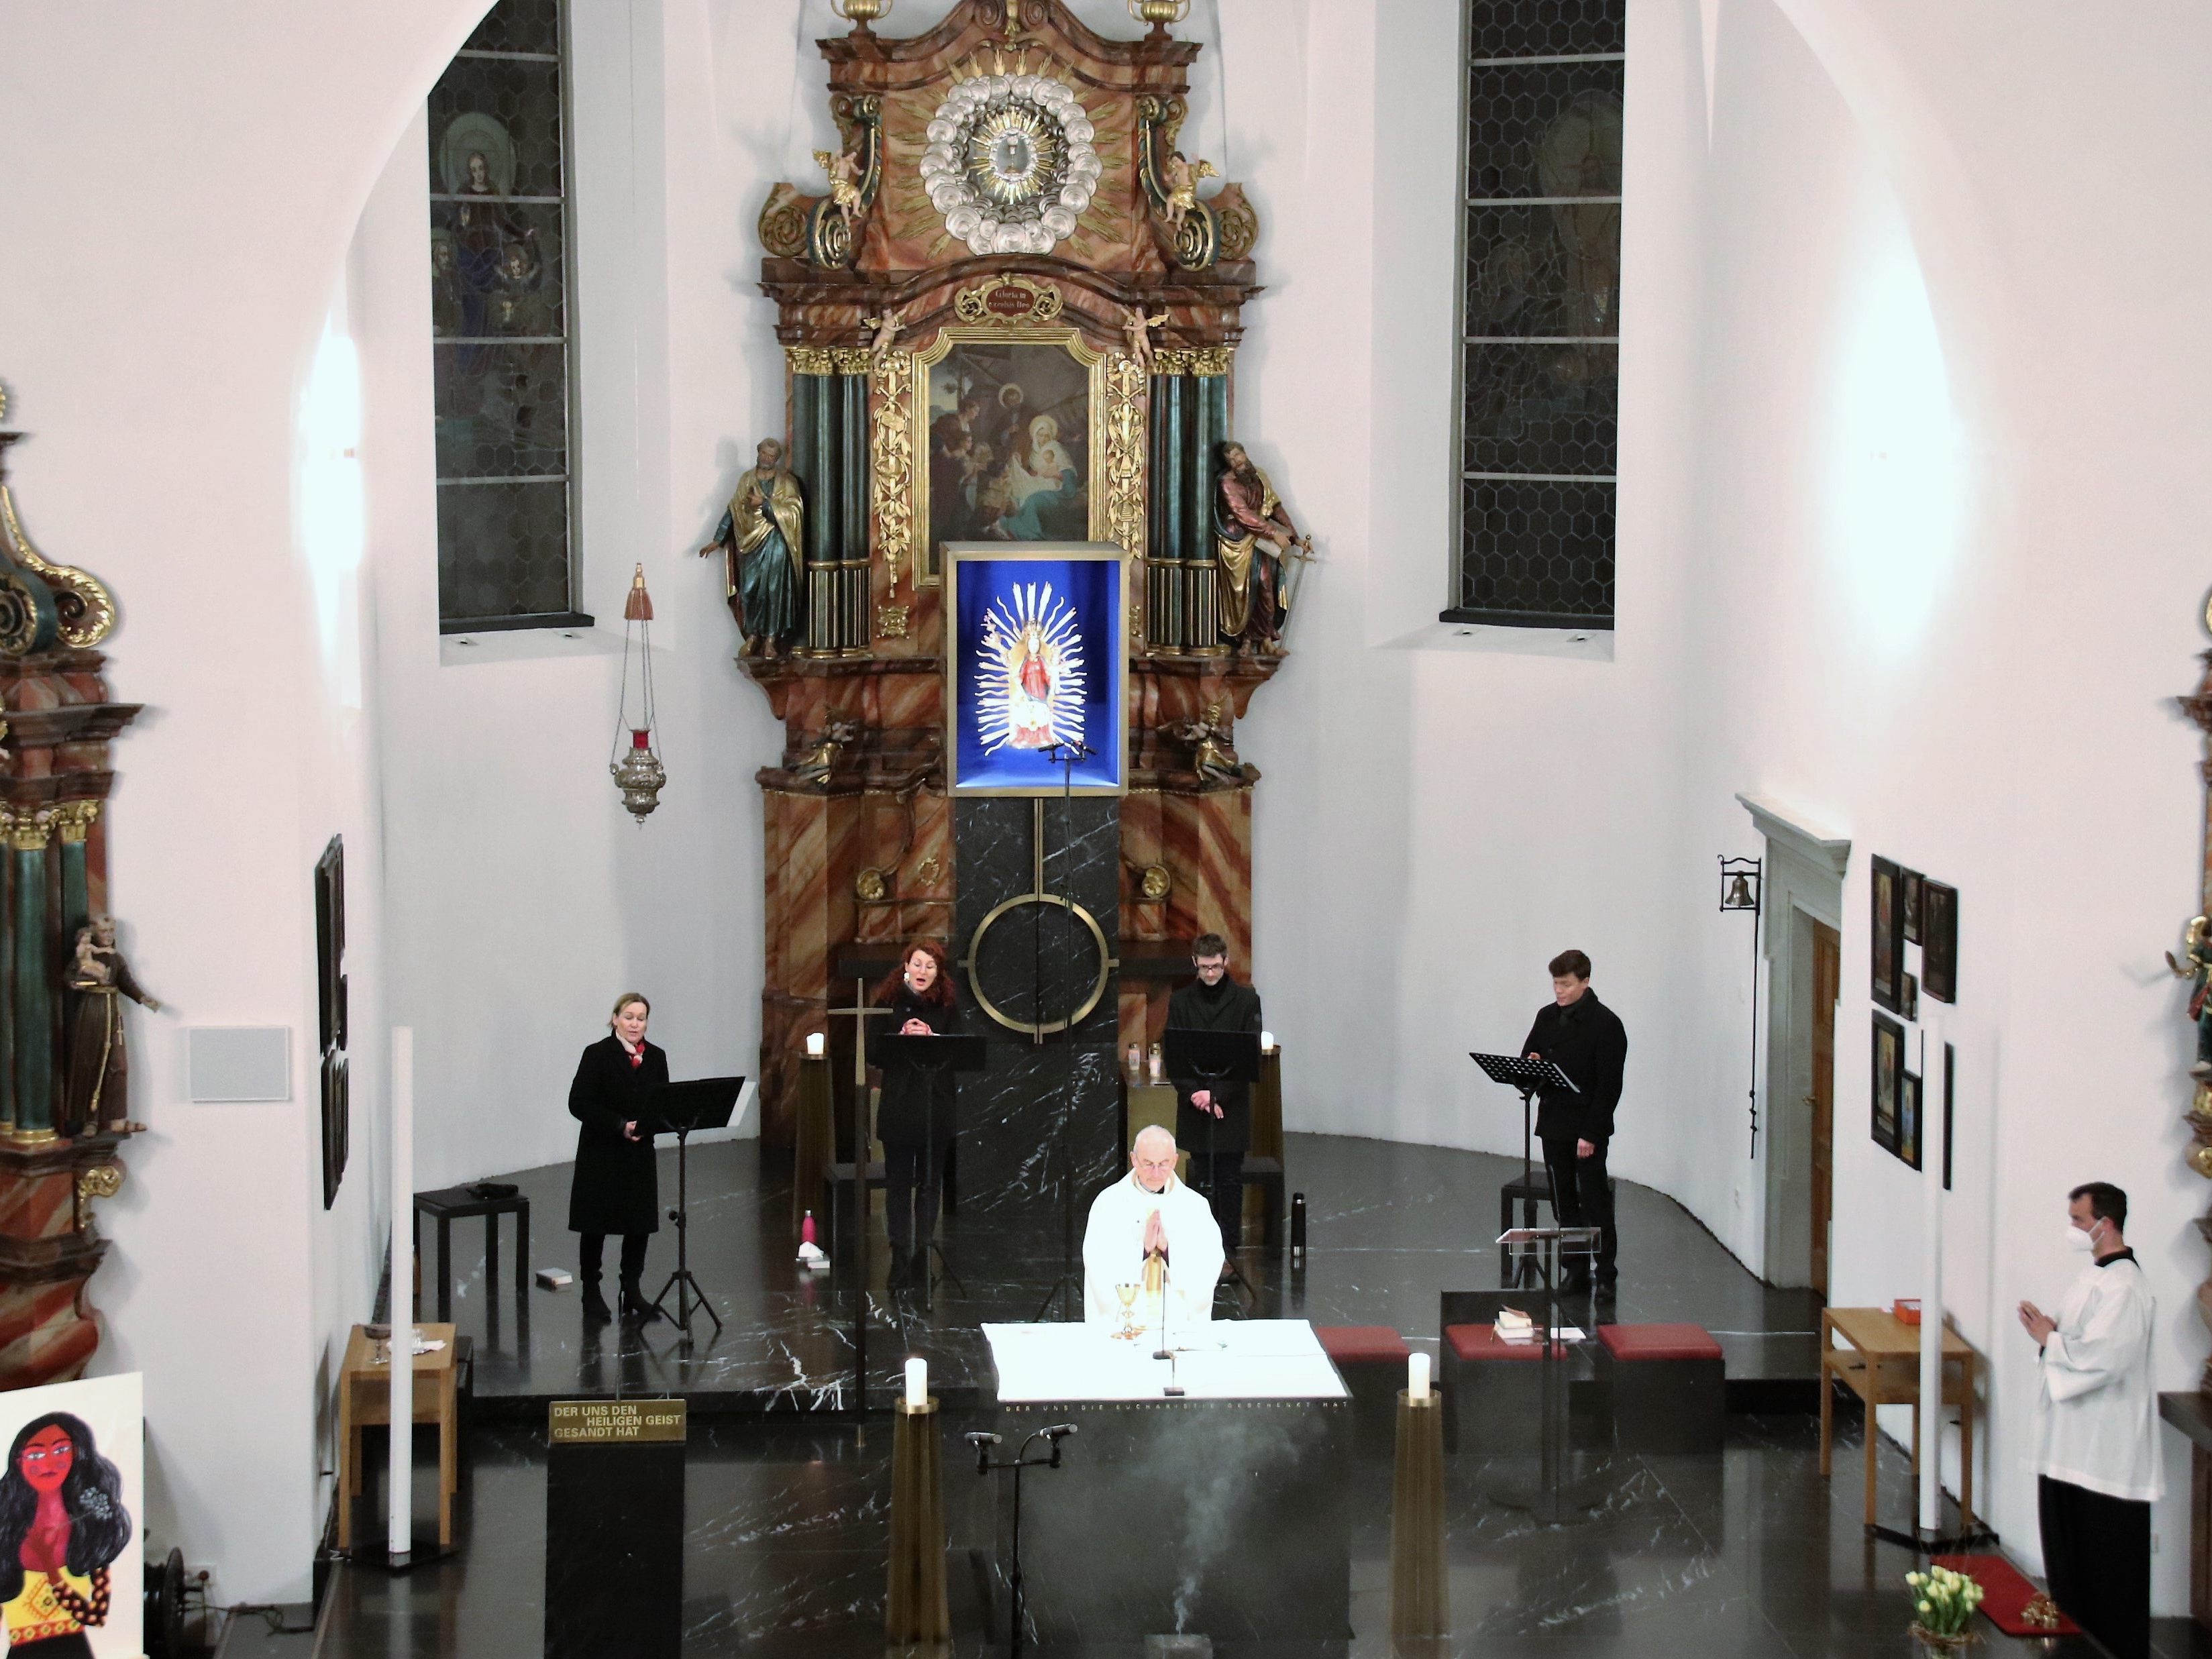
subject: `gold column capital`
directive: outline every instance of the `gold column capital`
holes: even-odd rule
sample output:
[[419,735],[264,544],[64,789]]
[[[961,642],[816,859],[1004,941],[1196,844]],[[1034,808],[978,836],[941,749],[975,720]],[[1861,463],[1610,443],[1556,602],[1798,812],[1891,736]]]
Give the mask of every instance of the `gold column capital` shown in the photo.
[[54,820],[61,842],[65,845],[84,843],[88,839],[89,830],[100,816],[101,802],[96,799],[80,799],[59,803],[54,809]]
[[41,852],[49,846],[54,823],[55,808],[41,807],[32,811],[9,809],[4,811],[4,824],[9,843],[16,852]]

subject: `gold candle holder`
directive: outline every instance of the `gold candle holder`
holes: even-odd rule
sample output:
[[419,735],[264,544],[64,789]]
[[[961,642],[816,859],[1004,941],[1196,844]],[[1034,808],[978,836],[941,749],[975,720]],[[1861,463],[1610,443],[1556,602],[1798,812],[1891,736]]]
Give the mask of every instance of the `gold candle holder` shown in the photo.
[[1403,1389],[1398,1395],[1391,1550],[1390,1629],[1394,1644],[1419,1644],[1445,1637],[1449,1632],[1449,1595],[1445,1559],[1442,1414],[1439,1397],[1433,1389],[1418,1401]]
[[891,1505],[885,1628],[887,1644],[902,1648],[944,1644],[951,1638],[945,1571],[946,1532],[945,1524],[938,1400],[933,1396],[917,1407],[901,1399],[895,1403]]

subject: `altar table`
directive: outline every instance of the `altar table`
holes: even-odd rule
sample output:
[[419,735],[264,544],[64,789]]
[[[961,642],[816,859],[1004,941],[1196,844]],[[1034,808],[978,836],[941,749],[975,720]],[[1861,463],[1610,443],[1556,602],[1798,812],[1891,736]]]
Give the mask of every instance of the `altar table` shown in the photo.
[[[1164,1395],[1170,1365],[1154,1358],[1156,1332],[1130,1343],[1089,1324],[985,1325],[997,1374],[997,1455],[1010,1458],[1037,1428],[1073,1422],[1060,1467],[1024,1475],[1021,1544],[1030,1638],[1044,1644],[1129,1641],[1183,1630],[1223,1642],[1347,1640],[1350,1634],[1349,1510],[1344,1501],[1352,1431],[1350,1394],[1304,1321],[1217,1322],[1173,1332],[1182,1397]],[[995,1576],[1002,1624],[1014,1543],[1012,1479],[999,1475]]]

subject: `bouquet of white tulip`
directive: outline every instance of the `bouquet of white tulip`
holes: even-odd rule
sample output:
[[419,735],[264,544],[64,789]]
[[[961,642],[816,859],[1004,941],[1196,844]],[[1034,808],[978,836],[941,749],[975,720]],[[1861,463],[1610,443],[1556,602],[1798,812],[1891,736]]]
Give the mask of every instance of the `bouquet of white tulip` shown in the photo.
[[1905,1578],[1915,1598],[1915,1634],[1929,1639],[1932,1645],[1955,1646],[1972,1639],[1969,1627],[1985,1592],[1973,1577],[1939,1566],[1932,1566],[1927,1572],[1909,1572]]

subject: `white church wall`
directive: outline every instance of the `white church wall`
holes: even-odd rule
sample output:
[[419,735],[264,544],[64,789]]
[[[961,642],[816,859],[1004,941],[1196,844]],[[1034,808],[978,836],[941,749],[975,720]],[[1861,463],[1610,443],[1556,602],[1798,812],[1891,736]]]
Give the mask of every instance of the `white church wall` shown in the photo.
[[[1954,1311],[1995,1366],[1983,1502],[2011,1545],[2035,1559],[2029,1431],[2035,1375],[2010,1308],[2063,1283],[2056,1224],[2067,1186],[2095,1175],[2130,1187],[2140,1249],[2160,1298],[2160,1383],[2191,1383],[2205,1345],[2188,1303],[2203,1258],[2191,1221],[2203,1194],[2179,1163],[2188,1037],[2157,956],[2190,899],[2197,838],[2197,738],[2165,701],[2187,685],[2203,580],[2187,527],[2201,520],[2202,364],[2172,274],[2203,267],[2202,232],[2155,206],[2191,149],[2171,69],[2100,42],[2086,53],[2075,18],[1966,7],[1942,21],[1889,5],[1638,5],[1632,13],[1620,630],[1610,664],[1459,649],[1417,627],[1437,606],[1448,526],[1451,191],[1447,5],[1380,3],[1372,81],[1344,51],[1325,52],[1334,101],[1310,117],[1281,84],[1289,48],[1230,33],[1231,105],[1299,200],[1273,203],[1260,252],[1272,279],[1243,356],[1239,424],[1329,554],[1286,667],[1239,733],[1243,751],[1267,771],[1257,814],[1258,969],[1273,1026],[1292,1047],[1292,1125],[1509,1151],[1518,1115],[1474,1084],[1462,1051],[1516,1039],[1542,992],[1541,960],[1568,941],[1589,948],[1635,1038],[1615,1168],[1675,1194],[1747,1261],[1759,1260],[1762,1175],[1747,1154],[1749,945],[1744,918],[1717,915],[1715,853],[1757,850],[1736,789],[1782,799],[1853,838],[1837,1080],[1836,1299],[1881,1302],[1918,1288],[1919,1178],[1867,1140],[1866,859],[1881,851],[1958,884],[1963,891],[1958,1182],[1945,1225]],[[2082,237],[2050,179],[2119,179],[2113,213],[2136,237]],[[1334,378],[1372,327],[1371,425],[1334,399]],[[2160,1606],[2182,1605],[2179,1551],[2160,1556]],[[1364,448],[1366,476],[1340,489],[1330,467],[1342,447]],[[2159,1510],[2163,1537],[2184,1535],[2178,1497]],[[2170,39],[2206,27],[2165,7]],[[1276,95],[1237,99],[1249,74]]]

